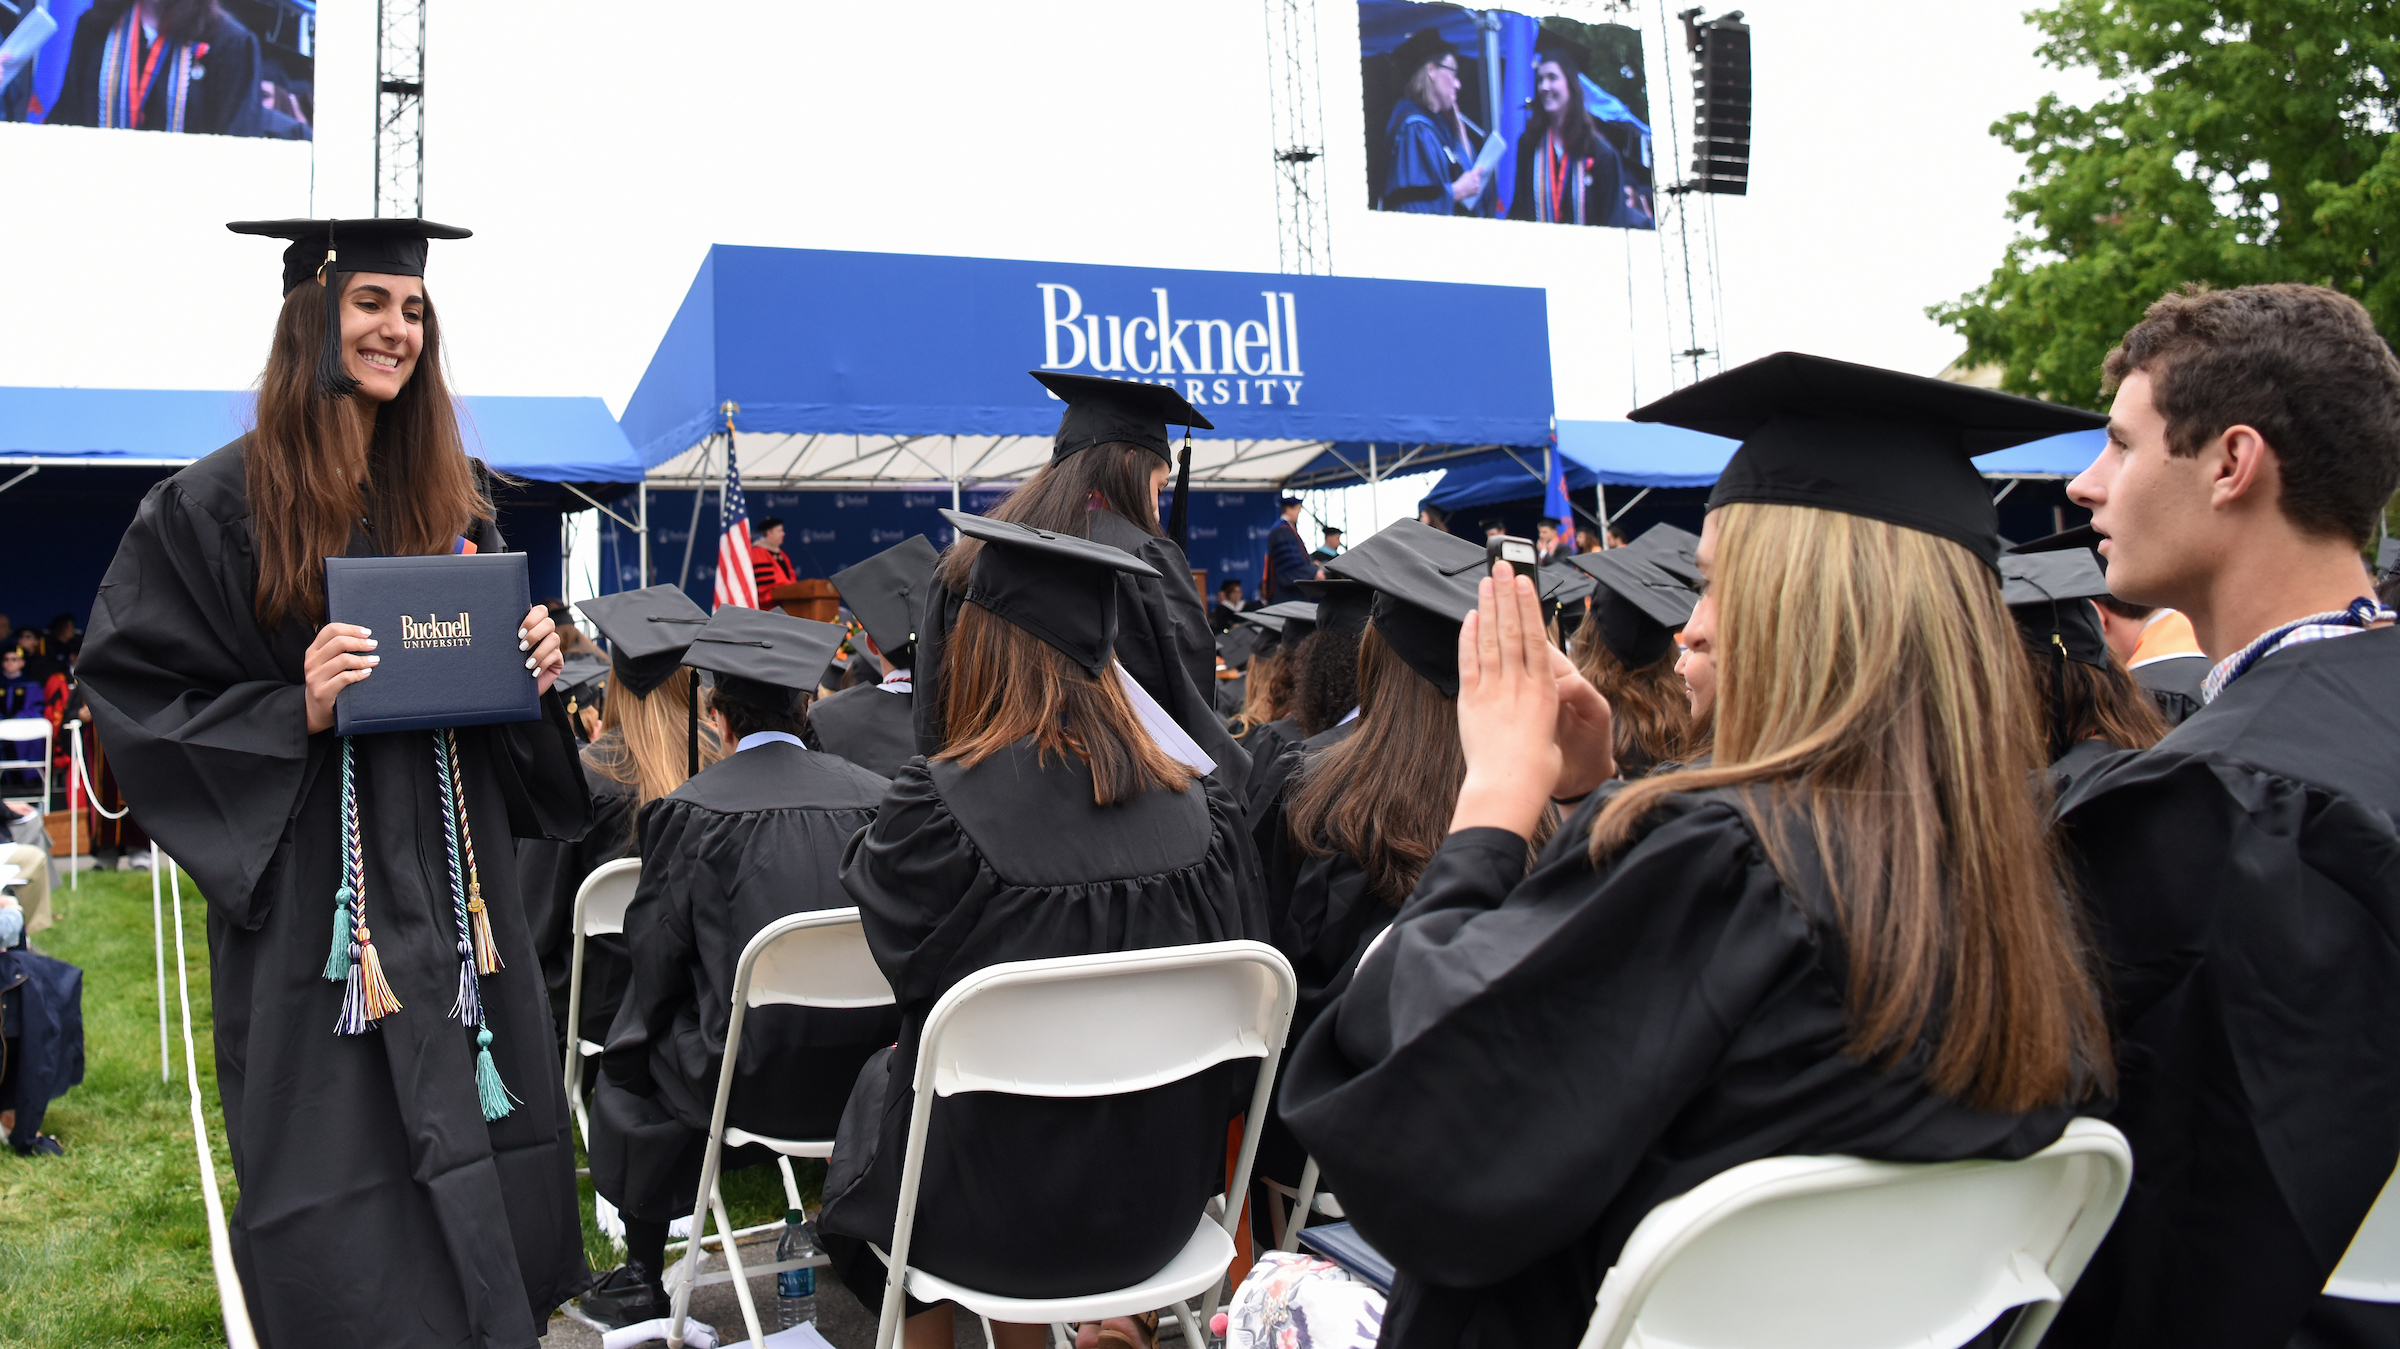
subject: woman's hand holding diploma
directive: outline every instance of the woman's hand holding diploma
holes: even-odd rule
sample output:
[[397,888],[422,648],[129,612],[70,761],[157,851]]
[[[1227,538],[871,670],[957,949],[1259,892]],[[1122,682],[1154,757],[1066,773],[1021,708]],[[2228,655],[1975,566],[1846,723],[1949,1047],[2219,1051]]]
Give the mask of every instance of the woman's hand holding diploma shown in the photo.
[[1550,799],[1580,797],[1614,775],[1610,711],[1605,701],[1547,640],[1535,585],[1503,562],[1478,586],[1478,610],[1465,617],[1460,635],[1457,713],[1467,767],[1450,828],[1498,827],[1530,839]]
[[[308,733],[313,734],[334,728],[334,700],[342,689],[369,676],[380,660],[370,628],[330,622],[322,627],[304,657],[304,683]],[[564,666],[555,623],[544,607],[536,605],[529,610],[519,629],[519,650],[527,653],[524,665],[536,677],[538,693],[548,694]]]

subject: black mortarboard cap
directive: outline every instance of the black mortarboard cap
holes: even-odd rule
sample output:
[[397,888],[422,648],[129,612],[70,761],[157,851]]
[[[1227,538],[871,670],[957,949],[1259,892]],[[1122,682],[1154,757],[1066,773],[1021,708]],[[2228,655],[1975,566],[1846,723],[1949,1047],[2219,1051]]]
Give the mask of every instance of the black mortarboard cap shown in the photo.
[[2030,650],[2038,655],[2054,653],[2088,665],[2105,667],[2111,659],[2092,600],[2110,594],[2096,555],[2080,549],[2067,549],[2003,555],[1999,564],[2003,580],[2002,596]]
[[1405,81],[1427,62],[1458,54],[1455,49],[1434,27],[1426,27],[1415,32],[1393,51],[1391,59],[1396,73]]
[[1363,628],[1369,617],[1374,593],[1371,587],[1350,579],[1330,575],[1323,578],[1296,582],[1297,587],[1316,603],[1315,624],[1319,629],[1346,630],[1354,634]]
[[[1387,527],[1324,565],[1328,573],[1363,583],[1377,592],[1371,612],[1376,631],[1412,669],[1453,697],[1457,691],[1456,647],[1462,617],[1477,606],[1477,584],[1486,573],[1486,548],[1414,520],[1404,520]],[[1537,589],[1555,598],[1562,577],[1536,575]]]
[[1626,545],[1625,549],[1683,581],[1688,586],[1696,587],[1701,584],[1702,576],[1697,559],[1699,536],[1662,521]]
[[[429,241],[465,239],[473,235],[470,230],[415,218],[370,218],[346,220],[285,219],[228,222],[227,228],[233,233],[289,240],[283,255],[281,293],[287,295],[322,269],[333,274],[362,272],[424,277]],[[339,306],[342,287],[330,283],[324,288],[325,342],[319,356],[316,379],[322,395],[347,396],[357,387],[346,373],[340,339]]]
[[915,641],[921,629],[939,555],[925,536],[918,534],[833,575],[830,579],[840,598],[887,658],[903,651]]
[[1286,645],[1295,646],[1316,631],[1318,626],[1318,607],[1313,601],[1291,600],[1268,606],[1260,611],[1263,615],[1283,620],[1279,630]]
[[1675,648],[1673,634],[1688,622],[1698,598],[1681,580],[1628,548],[1618,548],[1576,555],[1571,562],[1596,581],[1590,624],[1610,651],[1627,670],[1641,670],[1670,654]]
[[1536,32],[1536,44],[1537,61],[1556,61],[1561,63],[1570,75],[1582,74],[1590,69],[1590,53],[1586,47],[1545,26]]
[[1784,351],[1697,382],[1629,414],[1635,421],[1663,423],[1742,440],[1708,499],[1710,508],[1740,502],[1810,506],[1874,519],[1955,541],[1996,570],[2001,548],[1992,496],[1971,457],[2058,434],[2103,427],[2102,414],[1948,381]]
[[961,534],[984,541],[970,569],[965,600],[1038,637],[1096,676],[1108,670],[1118,629],[1117,574],[1158,577],[1155,567],[1123,550],[1080,538],[943,508],[939,514]]
[[1194,429],[1213,429],[1213,424],[1172,387],[1131,380],[1114,380],[1093,376],[1036,370],[1028,372],[1067,404],[1054,442],[1053,461],[1095,445],[1116,442],[1136,444],[1166,459],[1173,457],[1166,428],[1171,425]]
[[2078,549],[2091,552],[2098,558],[2097,548],[2102,536],[2089,524],[2011,546],[2007,551],[2016,554],[2031,554]]
[[645,696],[682,665],[686,648],[710,618],[678,586],[663,585],[582,600],[573,607],[594,623],[611,647],[612,683],[638,697]]
[[1281,614],[1271,613],[1264,609],[1244,610],[1236,616],[1238,621],[1251,624],[1272,633],[1281,633],[1285,625],[1285,617]]
[[841,625],[800,618],[780,612],[730,604],[720,607],[692,641],[684,659],[686,664],[715,673],[718,688],[773,706],[779,698],[785,708],[795,707],[802,696],[817,689],[847,632]]
[[584,706],[596,705],[600,700],[604,681],[611,671],[607,658],[591,654],[579,653],[565,657],[555,685],[573,701]]
[[1218,655],[1229,668],[1240,669],[1255,655],[1263,639],[1270,634],[1258,628],[1238,626],[1214,638]]

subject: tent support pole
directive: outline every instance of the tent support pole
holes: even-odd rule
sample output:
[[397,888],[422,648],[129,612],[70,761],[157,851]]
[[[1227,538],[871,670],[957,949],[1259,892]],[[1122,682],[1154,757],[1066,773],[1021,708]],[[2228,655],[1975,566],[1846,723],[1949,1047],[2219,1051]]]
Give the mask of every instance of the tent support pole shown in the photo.
[[700,478],[694,489],[694,498],[687,536],[687,542],[677,584],[679,589],[687,587],[698,521],[708,479],[709,450],[713,443],[713,435],[704,443]]
[[0,492],[4,492],[39,472],[41,468],[37,465],[27,467],[4,483],[0,483]]
[[948,464],[954,511],[964,511],[961,502],[961,488],[956,469],[956,435],[949,437],[949,451]]
[[1645,487],[1614,514],[1605,514],[1605,501],[1601,502],[1604,514],[1604,527],[1613,528],[1617,520],[1632,509],[1638,502],[1649,494],[1650,488]]
[[1610,548],[1608,525],[1609,518],[1605,481],[1595,483],[1596,501],[1601,526],[1600,535],[1600,543],[1603,550]]
[[638,522],[637,534],[638,542],[639,572],[641,588],[647,588],[651,583],[650,548],[647,514],[647,483],[646,478],[638,487]]

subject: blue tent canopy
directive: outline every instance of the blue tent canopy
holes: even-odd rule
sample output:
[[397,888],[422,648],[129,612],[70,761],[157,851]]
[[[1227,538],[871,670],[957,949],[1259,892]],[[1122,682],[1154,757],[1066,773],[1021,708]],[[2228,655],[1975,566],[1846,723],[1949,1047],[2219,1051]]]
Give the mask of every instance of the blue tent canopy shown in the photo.
[[706,482],[723,474],[692,451],[725,427],[724,405],[730,403],[745,482],[849,488],[1021,478],[1046,460],[1062,406],[1025,372],[1040,369],[1171,384],[1215,424],[1195,433],[1195,483],[1277,483],[1333,441],[1537,445],[1547,441],[1552,407],[1545,292],[1531,288],[715,245],[709,252],[624,413],[622,426],[656,481]]
[[[1424,500],[1450,513],[1477,506],[1541,496],[1544,489],[1541,451],[1519,451],[1522,464],[1508,457],[1480,460],[1450,469]],[[1566,465],[1565,482],[1570,491],[1591,487],[1601,479],[1588,468],[1571,460]]]
[[2098,429],[2065,433],[1978,457],[1975,461],[1980,472],[1991,478],[2074,478],[2090,465],[2106,444],[2106,431]]
[[[195,460],[247,431],[254,401],[251,392],[0,387],[0,462],[79,464],[126,467],[176,465]],[[461,430],[468,451],[508,475],[548,482],[639,482],[642,468],[616,422],[598,398],[478,396],[462,399]]]

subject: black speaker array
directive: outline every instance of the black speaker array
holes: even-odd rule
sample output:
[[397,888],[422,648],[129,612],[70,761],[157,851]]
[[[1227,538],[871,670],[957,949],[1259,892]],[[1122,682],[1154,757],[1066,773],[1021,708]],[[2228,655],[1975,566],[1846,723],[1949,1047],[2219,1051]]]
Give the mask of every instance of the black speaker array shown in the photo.
[[1750,29],[1739,10],[1712,21],[1696,22],[1696,9],[1685,14],[1687,40],[1694,62],[1694,156],[1688,190],[1730,195],[1746,195],[1750,152],[1752,101]]

